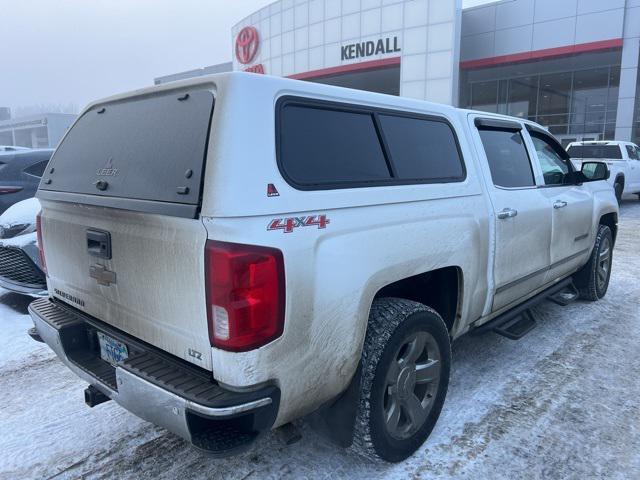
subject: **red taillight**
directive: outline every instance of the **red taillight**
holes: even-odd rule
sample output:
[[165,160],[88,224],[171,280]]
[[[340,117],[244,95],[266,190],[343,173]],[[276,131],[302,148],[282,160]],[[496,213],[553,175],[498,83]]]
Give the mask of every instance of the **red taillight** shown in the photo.
[[231,351],[245,351],[257,348],[273,340],[281,335],[284,327],[285,295],[284,263],[281,251],[272,248],[228,243],[208,240],[205,249],[205,268],[209,337],[212,346]]
[[20,187],[19,187],[0,186],[0,194],[9,194],[16,193],[20,192],[24,188]]
[[41,267],[44,273],[47,274],[47,270],[44,252],[44,248],[42,236],[41,217],[41,213],[38,213],[36,219],[36,225],[37,239],[40,259]]

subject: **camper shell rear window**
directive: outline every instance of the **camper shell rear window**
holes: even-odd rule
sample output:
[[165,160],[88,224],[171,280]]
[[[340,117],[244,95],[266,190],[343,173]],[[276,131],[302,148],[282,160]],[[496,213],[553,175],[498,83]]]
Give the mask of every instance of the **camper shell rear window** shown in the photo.
[[83,114],[67,134],[55,152],[40,185],[39,197],[181,216],[196,216],[201,194],[201,187],[214,99],[211,92],[204,90],[165,93],[129,99],[95,106]]

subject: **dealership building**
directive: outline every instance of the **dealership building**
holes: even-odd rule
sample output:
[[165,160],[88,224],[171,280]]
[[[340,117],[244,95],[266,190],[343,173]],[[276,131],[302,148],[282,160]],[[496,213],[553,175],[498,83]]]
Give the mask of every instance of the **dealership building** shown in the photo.
[[[613,139],[640,142],[640,0],[502,0],[463,10],[461,0],[279,0],[245,18],[232,28],[232,65],[221,68],[282,76],[404,96],[522,117],[541,123],[565,143],[575,140]],[[184,77],[185,73],[156,79],[156,83]],[[207,67],[186,76],[201,75],[216,67]]]
[[33,148],[55,148],[67,130],[76,119],[77,115],[73,114],[55,113],[50,113],[11,119],[9,118],[0,121],[0,145],[9,145]]

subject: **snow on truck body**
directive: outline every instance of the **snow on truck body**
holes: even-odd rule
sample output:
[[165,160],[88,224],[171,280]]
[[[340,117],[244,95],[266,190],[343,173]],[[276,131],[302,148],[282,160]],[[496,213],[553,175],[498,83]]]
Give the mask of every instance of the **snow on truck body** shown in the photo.
[[[615,233],[617,207],[611,189],[574,171],[551,136],[531,122],[396,97],[265,76],[235,73],[210,76],[146,89],[94,103],[85,110],[58,147],[37,193],[42,205],[41,232],[51,298],[35,302],[30,309],[40,335],[72,369],[92,385],[91,395],[107,395],[138,415],[163,426],[207,450],[226,455],[246,446],[261,432],[315,412],[336,408],[354,412],[346,440],[391,461],[404,458],[419,446],[437,419],[448,381],[448,341],[498,319],[585,269],[605,225]],[[419,343],[424,349],[399,362],[393,385],[395,394],[380,405],[396,424],[386,438],[373,423],[377,400],[364,401],[373,391],[371,360],[387,351],[371,345],[370,335],[394,327],[386,345],[405,341],[400,332],[417,321],[398,354]],[[359,391],[360,407],[345,399],[350,391]],[[436,380],[424,376],[427,366],[438,372]],[[550,163],[537,160],[543,155],[558,156]]]

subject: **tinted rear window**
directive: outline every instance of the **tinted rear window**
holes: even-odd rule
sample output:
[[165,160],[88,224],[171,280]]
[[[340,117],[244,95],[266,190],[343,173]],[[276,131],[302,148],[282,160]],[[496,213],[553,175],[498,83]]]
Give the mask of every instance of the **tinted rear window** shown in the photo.
[[444,119],[379,110],[366,107],[313,102],[307,103],[302,99],[280,101],[278,133],[278,159],[282,172],[293,185],[303,189],[349,188],[376,185],[462,181],[465,177],[465,170],[453,129]]
[[535,183],[530,161],[522,136],[520,132],[497,130],[480,130],[480,134],[489,164],[494,185],[509,188],[518,188],[534,186]]
[[287,174],[294,183],[305,186],[387,180],[391,177],[371,114],[342,111],[293,105],[286,105],[281,113],[281,125],[282,137],[280,152]]
[[443,122],[417,118],[385,115],[380,115],[380,121],[398,177],[405,180],[423,180],[460,179],[464,174],[463,168],[456,141],[451,128],[448,124]]
[[571,158],[603,159],[622,159],[622,153],[619,146],[615,145],[585,145],[581,146],[572,146],[567,150]]
[[[211,115],[214,101],[211,92],[199,90],[186,93],[174,93],[122,101],[93,108],[84,114],[72,128],[57,149],[50,163],[55,172],[46,174],[40,188],[46,190],[121,198],[190,204],[198,204]],[[101,181],[107,184],[104,190],[97,189],[96,183]]]

